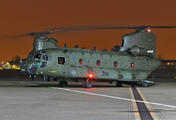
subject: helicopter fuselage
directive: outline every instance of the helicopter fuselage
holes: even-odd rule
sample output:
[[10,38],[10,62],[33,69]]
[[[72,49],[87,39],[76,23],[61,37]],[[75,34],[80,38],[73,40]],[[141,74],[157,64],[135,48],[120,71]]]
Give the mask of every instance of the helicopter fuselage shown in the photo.
[[[65,79],[75,79],[76,82],[78,78],[79,79],[87,79],[87,81],[83,83],[83,87],[87,88],[91,88],[93,86],[89,80],[109,81],[110,84],[112,81],[116,81],[116,86],[121,88],[122,83],[129,84],[138,83],[144,87],[146,87],[150,84],[154,84],[154,82],[145,80],[149,74],[159,66],[160,62],[157,58],[156,39],[156,35],[150,31],[150,28],[176,28],[176,26],[128,26],[126,27],[79,27],[63,28],[59,28],[56,30],[41,32],[33,32],[26,35],[29,36],[35,36],[34,39],[33,49],[26,60],[22,60],[20,65],[21,71],[33,76],[36,75],[44,76],[44,80],[48,79],[49,82],[51,78],[63,78],[59,83],[59,87],[64,87],[68,85]],[[122,38],[121,46],[115,45],[110,52],[104,49],[105,50],[101,51],[94,48],[93,50],[85,49],[78,49],[77,45],[73,48],[67,48],[66,43],[65,43],[63,48],[57,46],[57,40],[53,38],[45,35],[53,33],[82,30],[91,30],[95,29],[138,29],[134,32],[125,34]]]
[[146,56],[138,56],[136,57],[132,55],[125,52],[100,51],[98,50],[94,51],[94,50],[83,49],[71,48],[49,48],[51,49],[47,49],[35,51],[31,52],[26,62],[27,62],[31,65],[26,65],[26,67],[21,66],[22,71],[25,71],[31,74],[41,75],[54,78],[62,78],[87,79],[91,77],[96,80],[108,81],[137,82],[146,79],[149,74],[159,66],[160,62],[158,59],[154,58],[150,58]]

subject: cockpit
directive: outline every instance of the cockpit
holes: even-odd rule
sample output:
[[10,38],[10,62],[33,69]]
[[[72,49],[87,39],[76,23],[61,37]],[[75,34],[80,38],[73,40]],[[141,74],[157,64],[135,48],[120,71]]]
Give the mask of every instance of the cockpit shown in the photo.
[[39,51],[31,51],[28,56],[28,60],[35,61],[37,61],[33,63],[29,69],[28,67],[28,72],[33,73],[35,73],[38,68],[45,68],[47,66],[47,62],[49,59],[49,58],[45,51],[43,50]]
[[49,59],[45,51],[43,50],[41,51],[31,51],[28,56],[28,59],[35,60],[49,61],[47,60]]

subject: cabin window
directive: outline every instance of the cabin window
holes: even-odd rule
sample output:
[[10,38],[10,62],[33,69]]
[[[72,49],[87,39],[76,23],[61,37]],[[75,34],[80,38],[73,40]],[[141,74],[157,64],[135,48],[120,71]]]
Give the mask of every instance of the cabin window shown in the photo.
[[58,64],[64,64],[65,62],[65,57],[58,57]]
[[101,61],[99,60],[97,60],[97,66],[100,66],[101,65]]
[[83,64],[83,59],[79,59],[80,66],[81,65]]
[[131,68],[134,68],[134,63],[131,63]]
[[117,67],[118,66],[118,62],[116,60],[114,63],[114,67]]
[[35,54],[34,59],[35,60],[40,60],[41,56],[41,54]]
[[47,64],[47,62],[42,62],[40,68],[45,68]]

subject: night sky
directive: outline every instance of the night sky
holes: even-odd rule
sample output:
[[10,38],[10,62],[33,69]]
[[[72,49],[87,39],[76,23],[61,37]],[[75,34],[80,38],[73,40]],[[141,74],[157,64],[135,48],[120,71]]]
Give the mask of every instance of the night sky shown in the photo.
[[[162,0],[0,0],[0,41],[1,45],[0,56],[0,61],[10,61],[15,55],[19,55],[21,59],[26,58],[33,47],[33,37],[12,37],[32,32],[36,32],[48,30],[56,28],[65,27],[88,26],[122,26],[145,25],[152,25],[156,26],[163,25],[176,25],[176,1],[174,0],[160,1]],[[97,50],[101,50],[106,49],[111,50],[114,45],[118,45],[120,46],[123,35],[127,33],[135,31],[136,30],[90,30],[86,31],[75,31],[71,32],[59,33],[48,35],[53,37],[59,41],[57,46],[63,47],[66,42],[68,47],[74,47],[74,45],[79,45],[79,48],[83,48],[91,49],[95,46]],[[157,56],[163,59],[176,59],[176,29],[152,29],[151,31],[156,34],[157,42]]]

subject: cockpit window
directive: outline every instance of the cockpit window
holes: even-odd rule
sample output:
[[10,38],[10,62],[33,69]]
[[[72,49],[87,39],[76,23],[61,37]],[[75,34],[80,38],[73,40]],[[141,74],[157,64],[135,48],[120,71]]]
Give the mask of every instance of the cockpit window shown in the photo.
[[43,60],[48,61],[48,56],[47,55],[43,55],[42,58]]
[[65,62],[65,57],[58,57],[58,64],[64,64]]
[[30,52],[28,56],[28,59],[32,59],[34,55],[34,53]]
[[41,54],[35,54],[34,59],[35,60],[40,60],[41,56]]

